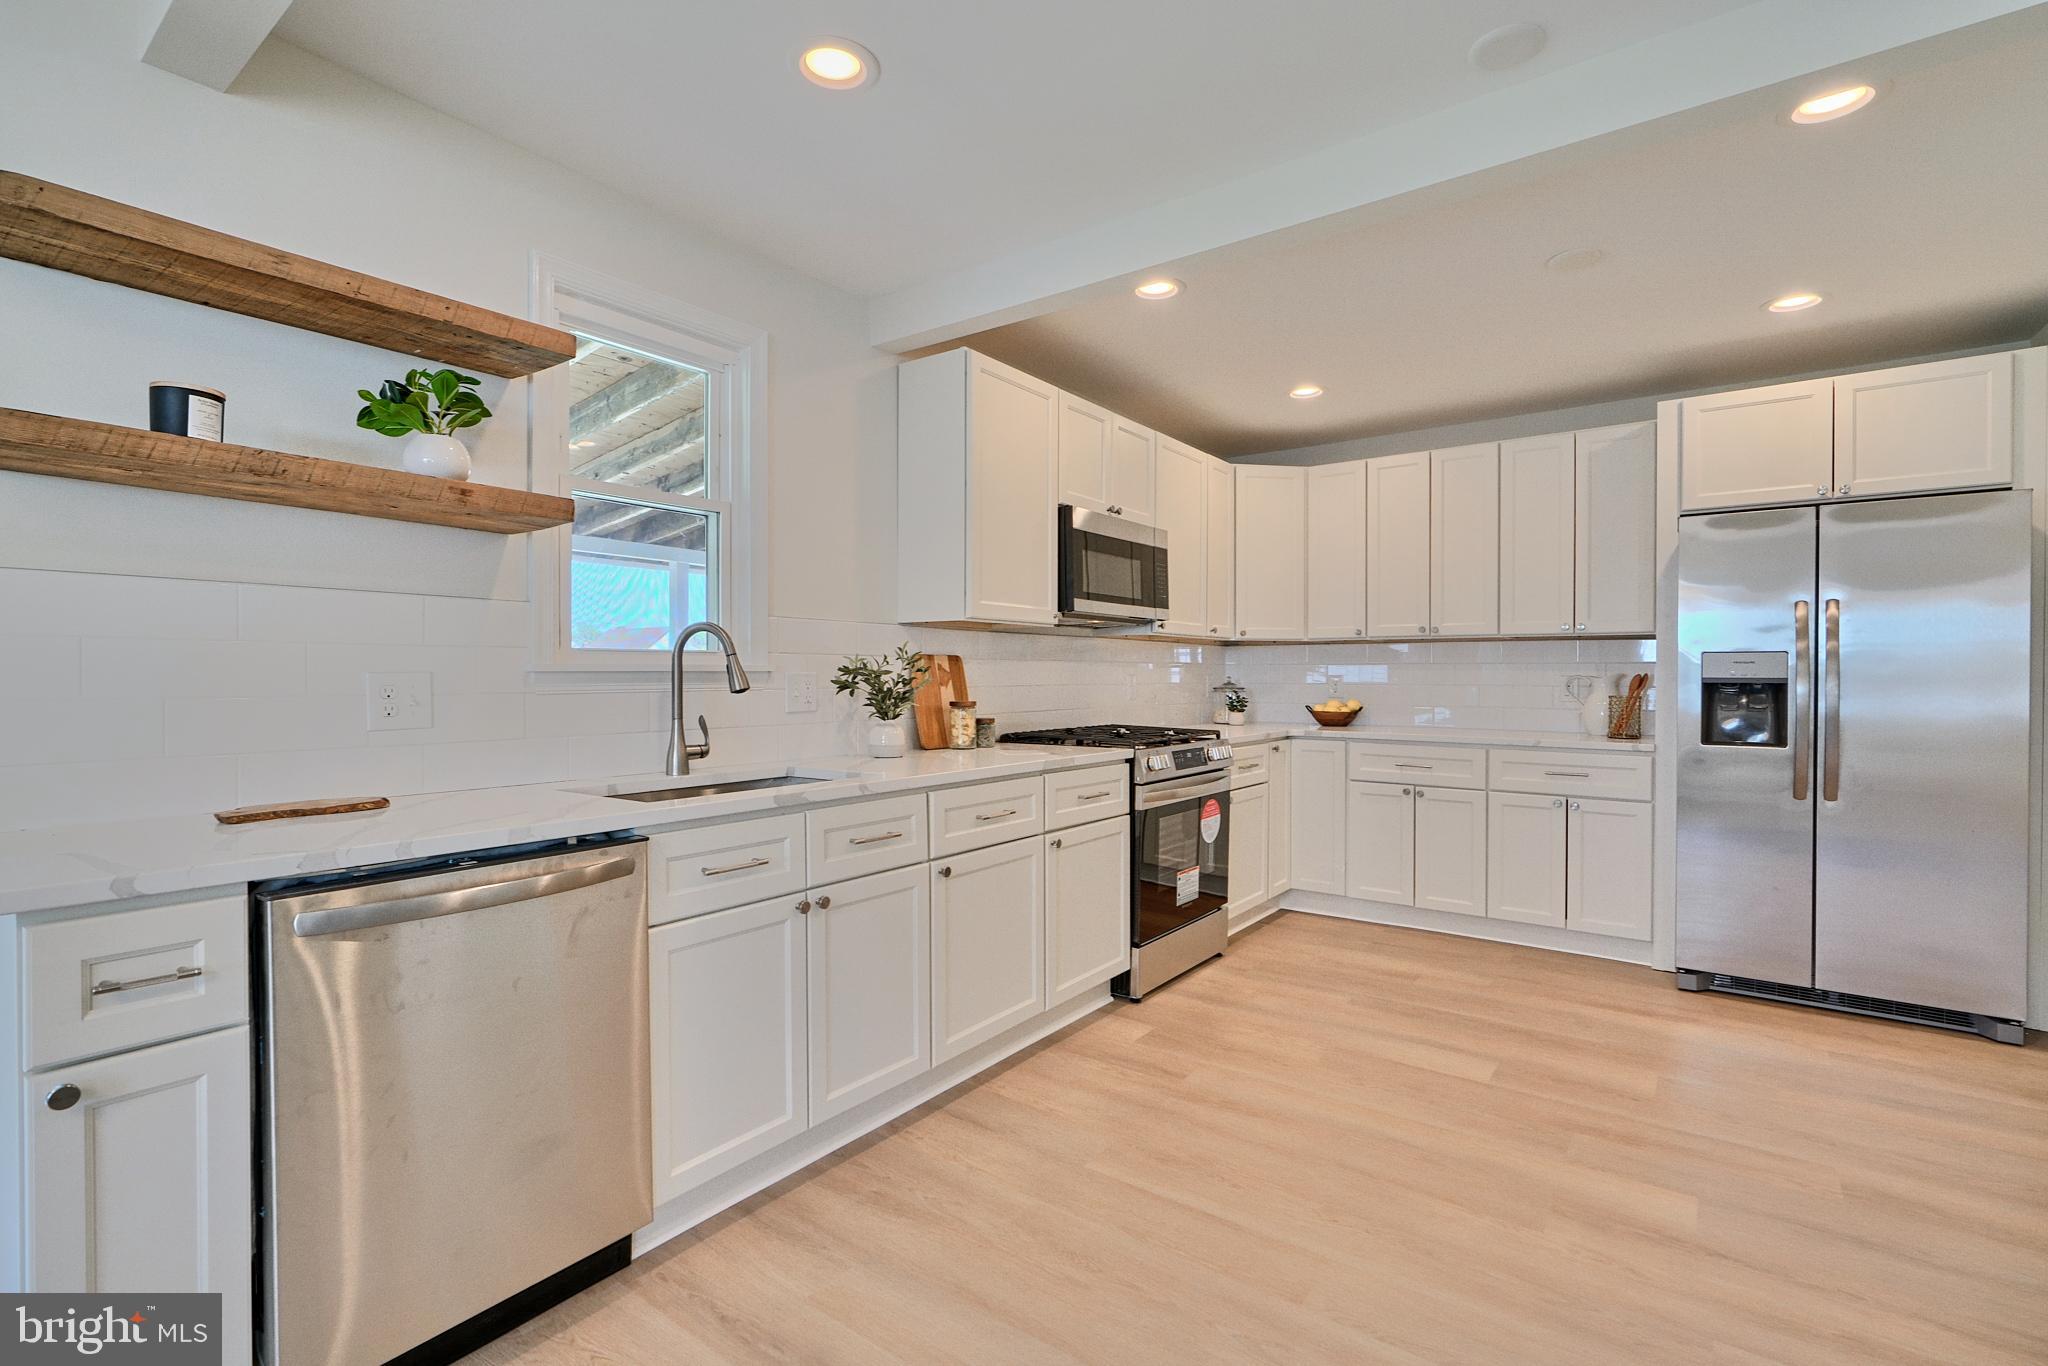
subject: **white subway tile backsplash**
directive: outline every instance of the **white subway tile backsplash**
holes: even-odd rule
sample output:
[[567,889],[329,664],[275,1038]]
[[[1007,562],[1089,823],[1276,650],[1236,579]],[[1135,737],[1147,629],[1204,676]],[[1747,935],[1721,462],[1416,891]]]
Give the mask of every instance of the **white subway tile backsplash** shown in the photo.
[[89,638],[82,642],[82,691],[86,696],[117,698],[167,697],[202,698],[281,696],[304,693],[307,684],[306,647],[295,643],[200,640],[156,640],[125,638]]
[[162,703],[164,748],[170,755],[240,754],[296,750],[323,750],[361,745],[368,733],[366,707],[361,697],[296,696],[264,698],[169,698]]
[[107,635],[181,639],[229,639],[236,634],[236,585],[113,575],[0,568],[0,638],[34,634]]
[[586,692],[582,693],[534,693],[525,695],[525,733],[530,737],[573,736],[651,731],[655,709],[652,695],[644,692]]
[[559,781],[570,777],[570,742],[566,737],[533,739],[513,739],[430,745],[423,751],[425,788],[430,791],[448,791],[482,787]]
[[239,585],[239,634],[243,639],[310,642],[417,643],[424,641],[424,599],[414,595],[254,584]]
[[358,748],[245,755],[235,758],[239,804],[254,804],[301,799],[407,795],[424,791],[422,749],[416,746],[401,748]]
[[435,597],[424,599],[424,633],[427,644],[464,646],[473,645],[530,648],[532,635],[531,616],[528,604],[521,602]]
[[81,691],[81,643],[77,638],[58,636],[23,636],[5,640],[5,649],[0,651],[0,698],[11,702],[78,696]]
[[526,687],[527,651],[503,646],[455,646],[346,643],[320,643],[306,646],[307,691],[316,694],[364,696],[367,673],[424,672],[432,674],[434,694],[519,693]]
[[243,804],[237,795],[236,760],[226,757],[168,758],[131,755],[112,761],[74,762],[0,769],[0,829],[22,829],[76,822],[117,820],[212,812]]
[[354,701],[365,731],[365,743],[374,746],[397,745],[434,745],[515,739],[524,736],[524,693],[436,695],[432,727],[389,731],[367,731],[367,706],[360,697]]
[[[0,766],[34,765],[111,760],[126,757],[161,757],[165,752],[164,704],[153,699],[123,700],[97,698],[43,698],[31,704],[0,709]],[[9,773],[0,779],[10,785],[22,779]]]

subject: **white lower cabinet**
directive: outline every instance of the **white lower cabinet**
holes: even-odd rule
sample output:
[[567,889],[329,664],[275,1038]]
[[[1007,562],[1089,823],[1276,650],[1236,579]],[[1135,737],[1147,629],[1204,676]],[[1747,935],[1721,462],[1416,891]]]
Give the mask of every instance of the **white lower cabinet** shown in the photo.
[[1486,878],[1487,850],[1486,793],[1474,790],[1430,787],[1415,790],[1415,872],[1414,905],[1423,909],[1477,916],[1486,915]]
[[931,869],[933,1061],[945,1062],[1039,1013],[1045,998],[1045,845],[1036,837],[951,856]]
[[794,895],[656,926],[650,933],[650,1009],[655,1197],[659,1204],[801,1133],[808,1125],[805,897]]
[[1637,940],[1651,938],[1652,807],[1648,803],[1577,799],[1568,801],[1566,906],[1565,925],[1567,929]]
[[[26,1076],[23,1081],[27,1129],[26,1290],[74,1292],[219,1292],[223,1298],[223,1361],[249,1361],[252,1352],[250,1031],[245,1025]],[[55,1110],[50,1097],[62,1087],[76,1087],[76,1102]]]
[[833,885],[812,893],[805,929],[808,954],[809,1122],[818,1124],[927,1070],[931,1066],[930,957],[930,899],[928,871],[922,865]]
[[1115,820],[1096,822],[1046,836],[1045,1007],[1049,1009],[1078,996],[1128,969],[1130,954],[1130,858],[1131,818],[1127,815]]
[[1229,844],[1227,861],[1229,894],[1227,913],[1234,915],[1266,901],[1270,878],[1270,783],[1259,784],[1234,789],[1230,794]]
[[1346,860],[1347,744],[1341,740],[1294,740],[1290,757],[1290,804],[1294,823],[1289,854],[1293,887],[1305,891],[1337,895],[1347,894]]
[[1267,897],[1276,897],[1292,888],[1293,804],[1291,777],[1292,760],[1290,743],[1285,740],[1268,743],[1269,840]]
[[1566,826],[1565,798],[1495,791],[1489,796],[1489,890],[1488,913],[1492,918],[1552,926],[1565,924]]
[[1413,904],[1415,889],[1415,805],[1412,787],[1386,783],[1352,782],[1346,795],[1345,866],[1347,871],[1343,894],[1358,898],[1404,905]]

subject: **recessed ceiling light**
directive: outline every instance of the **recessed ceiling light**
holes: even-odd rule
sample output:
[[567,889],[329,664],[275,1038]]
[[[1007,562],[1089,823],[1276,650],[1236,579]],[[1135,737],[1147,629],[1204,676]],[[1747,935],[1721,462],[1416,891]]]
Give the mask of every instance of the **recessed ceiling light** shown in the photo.
[[1324,391],[1319,385],[1310,383],[1299,385],[1290,390],[1290,397],[1300,400],[1310,400],[1321,396]]
[[872,52],[860,44],[841,38],[823,38],[807,46],[798,57],[798,69],[804,77],[816,85],[832,90],[848,90],[873,83],[879,76],[878,63]]
[[1496,72],[1506,70],[1528,61],[1540,53],[1547,43],[1547,32],[1541,25],[1524,22],[1501,27],[1482,35],[1469,50],[1468,58],[1472,65],[1483,71]]
[[1774,313],[1789,313],[1805,310],[1817,305],[1823,301],[1822,294],[1811,292],[1795,292],[1778,297],[1766,305],[1767,310]]
[[1591,268],[1604,260],[1605,254],[1600,248],[1587,247],[1562,251],[1548,258],[1545,263],[1548,269],[1559,272],[1575,272]]
[[1800,124],[1815,124],[1839,118],[1863,108],[1875,98],[1876,92],[1872,86],[1866,84],[1853,86],[1823,94],[1807,100],[1796,106],[1791,115],[1791,121]]
[[1142,299],[1158,301],[1171,298],[1177,295],[1183,288],[1182,282],[1176,279],[1162,277],[1143,282],[1134,289],[1134,293]]

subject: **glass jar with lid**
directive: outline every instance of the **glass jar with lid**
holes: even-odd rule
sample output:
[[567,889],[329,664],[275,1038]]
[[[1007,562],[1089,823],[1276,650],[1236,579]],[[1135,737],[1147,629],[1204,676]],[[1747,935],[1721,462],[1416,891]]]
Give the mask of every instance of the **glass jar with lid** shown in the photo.
[[970,700],[950,701],[947,717],[948,747],[954,749],[970,749],[974,747],[976,724],[976,704]]

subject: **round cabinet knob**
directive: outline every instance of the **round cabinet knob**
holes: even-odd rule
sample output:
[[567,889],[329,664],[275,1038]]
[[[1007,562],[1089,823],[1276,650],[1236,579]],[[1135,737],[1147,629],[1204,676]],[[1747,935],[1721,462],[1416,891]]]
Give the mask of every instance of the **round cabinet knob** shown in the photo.
[[1050,843],[1050,848],[1055,849],[1063,848],[1063,841],[1058,838],[1054,838]]
[[1571,801],[1569,808],[1570,810],[1577,811],[1581,809],[1581,804],[1577,801]]
[[68,1082],[57,1086],[46,1095],[46,1106],[53,1111],[62,1111],[70,1109],[82,1099],[82,1093],[79,1087]]
[[1405,787],[1401,789],[1402,795],[1411,795],[1411,789]]
[[940,877],[949,878],[953,875],[953,869],[948,865],[937,870]]
[[1553,799],[1552,805],[1554,808],[1563,806],[1562,799]]
[[1572,624],[1568,622],[1563,624],[1559,628],[1561,632],[1570,632],[1572,628]]
[[1846,495],[1850,493],[1851,487],[1849,484],[1845,483],[1838,487],[1837,493],[1841,495]]
[[820,910],[828,910],[831,904],[831,900],[830,896],[819,896],[816,900],[816,907]]
[[1414,795],[1419,799],[1426,798],[1426,792],[1424,789],[1416,788],[1414,791]]
[[1364,632],[1362,628],[1354,628],[1354,636],[1363,636]]
[[1819,486],[1816,490],[1817,496],[1824,497],[1829,496],[1829,489],[1825,486]]
[[800,914],[806,914],[813,908],[813,903],[808,899],[801,899],[796,903],[795,908]]
[[1240,630],[1240,637],[1244,637],[1248,636],[1248,630]]
[[1581,621],[1577,626],[1577,630],[1582,632],[1587,629],[1587,624]]

